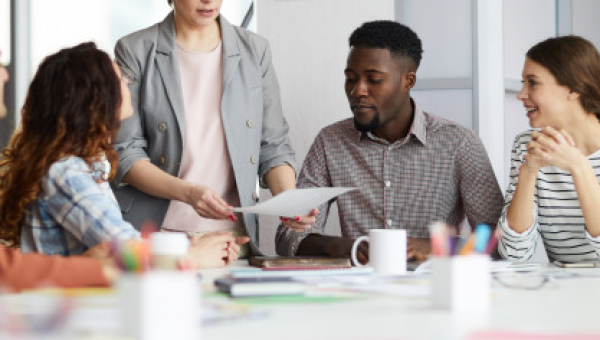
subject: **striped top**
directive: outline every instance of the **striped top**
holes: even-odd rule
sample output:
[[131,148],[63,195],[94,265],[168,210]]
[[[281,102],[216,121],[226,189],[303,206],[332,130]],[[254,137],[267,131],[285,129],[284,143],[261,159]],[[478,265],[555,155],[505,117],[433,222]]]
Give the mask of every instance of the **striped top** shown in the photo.
[[[541,169],[538,174],[534,194],[533,226],[519,235],[509,227],[506,220],[506,212],[514,194],[518,179],[518,174],[520,167],[524,162],[523,156],[527,153],[527,145],[531,139],[531,130],[518,135],[515,140],[511,154],[510,183],[505,196],[505,205],[498,226],[500,232],[499,251],[504,258],[517,261],[524,261],[530,259],[534,253],[537,239],[541,237],[549,259],[567,262],[590,261],[597,261],[600,256],[600,237],[593,238],[587,231],[585,223],[575,189],[571,173],[554,166],[548,166]],[[596,175],[600,180],[600,149],[588,157]]]

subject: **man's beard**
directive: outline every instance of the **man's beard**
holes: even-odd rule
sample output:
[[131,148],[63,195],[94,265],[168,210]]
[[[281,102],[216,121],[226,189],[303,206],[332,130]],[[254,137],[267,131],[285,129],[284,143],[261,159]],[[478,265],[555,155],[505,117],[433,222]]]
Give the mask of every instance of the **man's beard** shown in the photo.
[[378,112],[371,121],[365,124],[360,124],[356,118],[354,118],[354,124],[356,129],[361,132],[371,132],[379,127],[380,123],[380,120]]

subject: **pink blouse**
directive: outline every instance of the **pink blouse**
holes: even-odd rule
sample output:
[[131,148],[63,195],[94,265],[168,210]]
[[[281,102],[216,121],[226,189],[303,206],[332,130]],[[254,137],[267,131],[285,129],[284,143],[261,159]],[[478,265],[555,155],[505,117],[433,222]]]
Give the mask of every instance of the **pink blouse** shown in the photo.
[[[178,61],[180,66],[180,76],[183,93],[186,127],[180,176],[184,180],[206,186],[212,189],[228,203],[234,206],[239,206],[240,202],[226,141],[221,114],[222,82],[222,43],[212,51],[207,53],[189,52],[178,45],[177,50]],[[171,201],[162,228],[176,230],[202,232],[232,229],[241,227],[241,221],[236,223],[229,220],[215,220],[202,218],[188,204],[177,201]]]

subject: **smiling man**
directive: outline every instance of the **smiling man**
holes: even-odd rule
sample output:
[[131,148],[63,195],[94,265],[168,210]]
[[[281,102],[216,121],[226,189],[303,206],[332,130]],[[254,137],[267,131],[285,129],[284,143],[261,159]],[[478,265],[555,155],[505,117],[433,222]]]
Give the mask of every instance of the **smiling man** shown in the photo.
[[[349,40],[350,50],[345,71],[345,91],[354,117],[338,122],[323,129],[316,138],[305,160],[298,182],[299,188],[344,186],[360,188],[337,198],[342,237],[336,237],[323,235],[331,201],[322,207],[313,227],[305,232],[296,232],[285,227],[279,227],[276,238],[277,251],[281,256],[312,255],[348,256],[355,238],[367,234],[370,229],[407,229],[408,238],[408,260],[423,260],[430,254],[428,225],[438,220],[457,227],[466,217],[473,228],[477,223],[497,224],[503,204],[502,194],[483,145],[474,132],[453,122],[435,116],[420,110],[410,96],[410,91],[416,83],[416,72],[422,56],[421,40],[410,28],[392,21],[376,21],[364,24],[353,32]],[[359,248],[359,260],[368,260],[368,248]]]

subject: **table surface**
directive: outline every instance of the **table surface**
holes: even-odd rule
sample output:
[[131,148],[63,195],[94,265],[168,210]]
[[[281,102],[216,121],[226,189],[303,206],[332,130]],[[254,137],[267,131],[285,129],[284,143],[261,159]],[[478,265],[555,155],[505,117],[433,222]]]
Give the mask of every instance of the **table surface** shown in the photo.
[[[561,334],[569,336],[588,334],[600,335],[600,323],[596,312],[600,306],[600,269],[559,269],[550,264],[542,266],[541,275],[552,276],[578,274],[590,274],[598,277],[560,278],[553,279],[537,289],[517,289],[505,287],[494,280],[489,312],[477,313],[457,313],[434,308],[428,296],[395,296],[378,294],[346,293],[336,290],[315,290],[308,297],[293,299],[255,299],[237,300],[213,293],[212,280],[227,275],[231,269],[247,267],[244,262],[239,261],[227,268],[201,270],[205,303],[224,303],[250,309],[252,316],[205,325],[202,330],[201,340],[250,339],[268,340],[273,339],[379,339],[383,340],[398,339],[469,339],[469,334],[478,331],[496,331],[529,332],[535,334]],[[84,322],[76,327],[79,331],[89,328],[90,332],[106,333],[113,325],[104,317],[98,317],[92,320],[87,315]],[[93,296],[94,305],[110,305],[116,299],[112,294]],[[3,299],[21,299],[24,295],[0,295],[0,305]],[[426,277],[414,281],[421,285],[428,286],[430,280]]]
[[[247,337],[257,339],[336,339],[462,339],[476,331],[501,331],[530,332],[536,334],[597,334],[600,338],[600,323],[596,312],[600,306],[600,276],[596,278],[590,277],[552,279],[537,289],[518,289],[505,287],[494,281],[490,310],[486,313],[457,313],[434,308],[429,298],[373,295],[331,302],[300,303],[286,303],[259,306],[268,311],[267,317],[205,327],[203,339],[237,339]],[[543,275],[582,274],[600,275],[600,269],[559,269],[550,264],[546,264],[541,266]],[[212,279],[226,274],[229,269],[203,270],[205,283],[209,284]],[[234,267],[244,266],[238,262]]]

